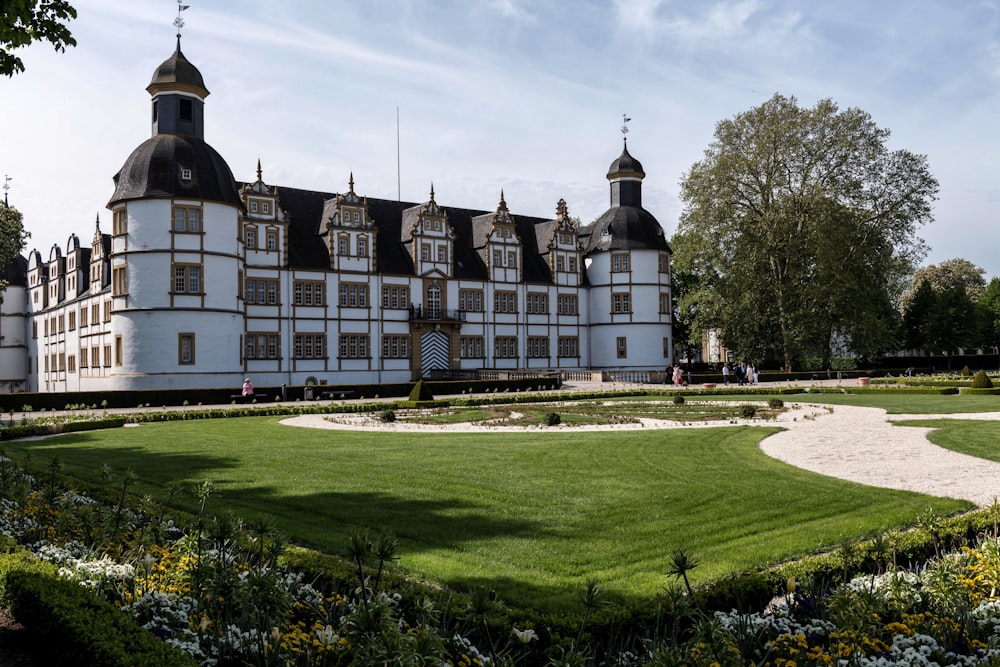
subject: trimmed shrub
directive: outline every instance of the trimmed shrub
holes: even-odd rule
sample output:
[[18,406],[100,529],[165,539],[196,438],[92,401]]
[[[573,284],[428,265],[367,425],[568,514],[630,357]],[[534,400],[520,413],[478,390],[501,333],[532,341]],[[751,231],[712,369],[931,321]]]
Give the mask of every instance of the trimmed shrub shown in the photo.
[[747,419],[753,419],[756,415],[756,407],[752,405],[747,404],[740,406],[739,413],[741,417]]
[[968,365],[964,366],[961,372],[961,376],[964,377],[972,377],[973,375]]
[[674,405],[681,405],[685,403],[685,398],[683,395],[679,394],[675,394],[672,400]]
[[387,409],[380,412],[379,417],[379,421],[386,423],[391,423],[396,421],[396,415],[393,409]]
[[768,407],[774,409],[778,409],[784,407],[784,400],[777,398],[771,398],[768,402]]
[[[971,388],[976,389],[986,389],[994,387],[992,381],[984,370],[980,369],[973,378],[971,384]],[[967,366],[965,370],[969,370]]]
[[434,397],[430,387],[425,384],[423,380],[419,380],[414,386],[409,395],[408,400],[413,402],[424,401],[433,401]]
[[546,415],[545,420],[545,424],[548,426],[558,426],[561,422],[561,416],[557,413],[551,412]]

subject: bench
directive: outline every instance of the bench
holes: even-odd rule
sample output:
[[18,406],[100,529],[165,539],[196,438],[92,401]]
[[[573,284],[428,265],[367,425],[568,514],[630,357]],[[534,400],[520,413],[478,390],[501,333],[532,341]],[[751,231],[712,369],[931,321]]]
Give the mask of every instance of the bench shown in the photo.
[[230,395],[231,402],[242,403],[251,403],[262,399],[255,394],[245,397],[240,393],[236,394]]
[[323,391],[319,393],[319,398],[323,400],[344,400],[357,398],[356,391]]

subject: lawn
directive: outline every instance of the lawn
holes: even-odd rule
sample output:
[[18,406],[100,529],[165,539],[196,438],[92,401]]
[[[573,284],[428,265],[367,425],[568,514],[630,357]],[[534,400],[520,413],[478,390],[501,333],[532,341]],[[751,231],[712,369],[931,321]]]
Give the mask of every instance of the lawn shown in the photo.
[[[586,578],[594,578],[614,597],[648,597],[663,589],[670,553],[679,546],[691,551],[702,563],[692,574],[696,582],[838,544],[845,539],[911,523],[930,507],[942,515],[968,508],[967,503],[857,485],[801,471],[764,456],[756,445],[772,428],[725,427],[691,430],[572,433],[407,434],[304,429],[280,425],[276,416],[206,421],[182,421],[5,443],[8,453],[19,458],[28,450],[38,464],[58,456],[67,472],[96,482],[105,463],[119,474],[131,469],[139,477],[135,491],[165,499],[170,482],[182,481],[187,489],[208,478],[218,487],[208,511],[231,510],[248,519],[268,514],[292,541],[340,553],[350,526],[360,524],[393,532],[400,538],[403,567],[416,575],[459,586],[487,585],[513,603],[551,609],[575,605]],[[197,498],[190,492],[174,501],[194,510]]]
[[[773,396],[781,399],[787,404],[796,403],[812,403],[884,408],[889,414],[930,414],[992,412],[1000,411],[1000,395],[984,395],[896,394],[871,392],[863,394],[803,393],[790,395]],[[704,400],[719,401],[766,401],[772,396],[762,395],[742,395],[735,393],[731,395],[706,396]],[[688,396],[688,402],[702,400],[696,396]]]

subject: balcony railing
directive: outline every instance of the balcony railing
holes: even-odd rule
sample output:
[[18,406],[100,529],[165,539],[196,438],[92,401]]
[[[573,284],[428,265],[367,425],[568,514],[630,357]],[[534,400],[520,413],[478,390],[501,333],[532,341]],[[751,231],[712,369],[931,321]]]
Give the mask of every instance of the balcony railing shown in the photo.
[[431,321],[466,321],[466,312],[458,310],[449,310],[438,308],[425,308],[421,306],[415,306],[410,308],[409,319],[412,321],[416,320]]

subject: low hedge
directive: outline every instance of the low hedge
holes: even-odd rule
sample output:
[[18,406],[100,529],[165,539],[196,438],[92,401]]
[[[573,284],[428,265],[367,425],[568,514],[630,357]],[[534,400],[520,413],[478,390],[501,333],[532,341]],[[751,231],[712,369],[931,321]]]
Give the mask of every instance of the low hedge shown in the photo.
[[58,577],[56,565],[39,561],[22,551],[0,555],[0,601],[28,631],[51,664],[69,664],[85,667],[192,667],[198,664],[194,659],[135,624],[129,616],[77,583]]
[[961,387],[959,393],[962,395],[1000,395],[1000,388],[994,387],[988,388]]
[[110,416],[99,419],[60,421],[48,421],[8,426],[0,429],[0,441],[10,440],[28,437],[54,435],[56,434],[122,427],[129,420],[124,416]]
[[960,393],[958,387],[953,386],[937,387],[869,387],[841,386],[843,387],[810,387],[804,389],[805,393],[816,394],[875,394],[880,395],[893,394],[916,395],[952,395]]

